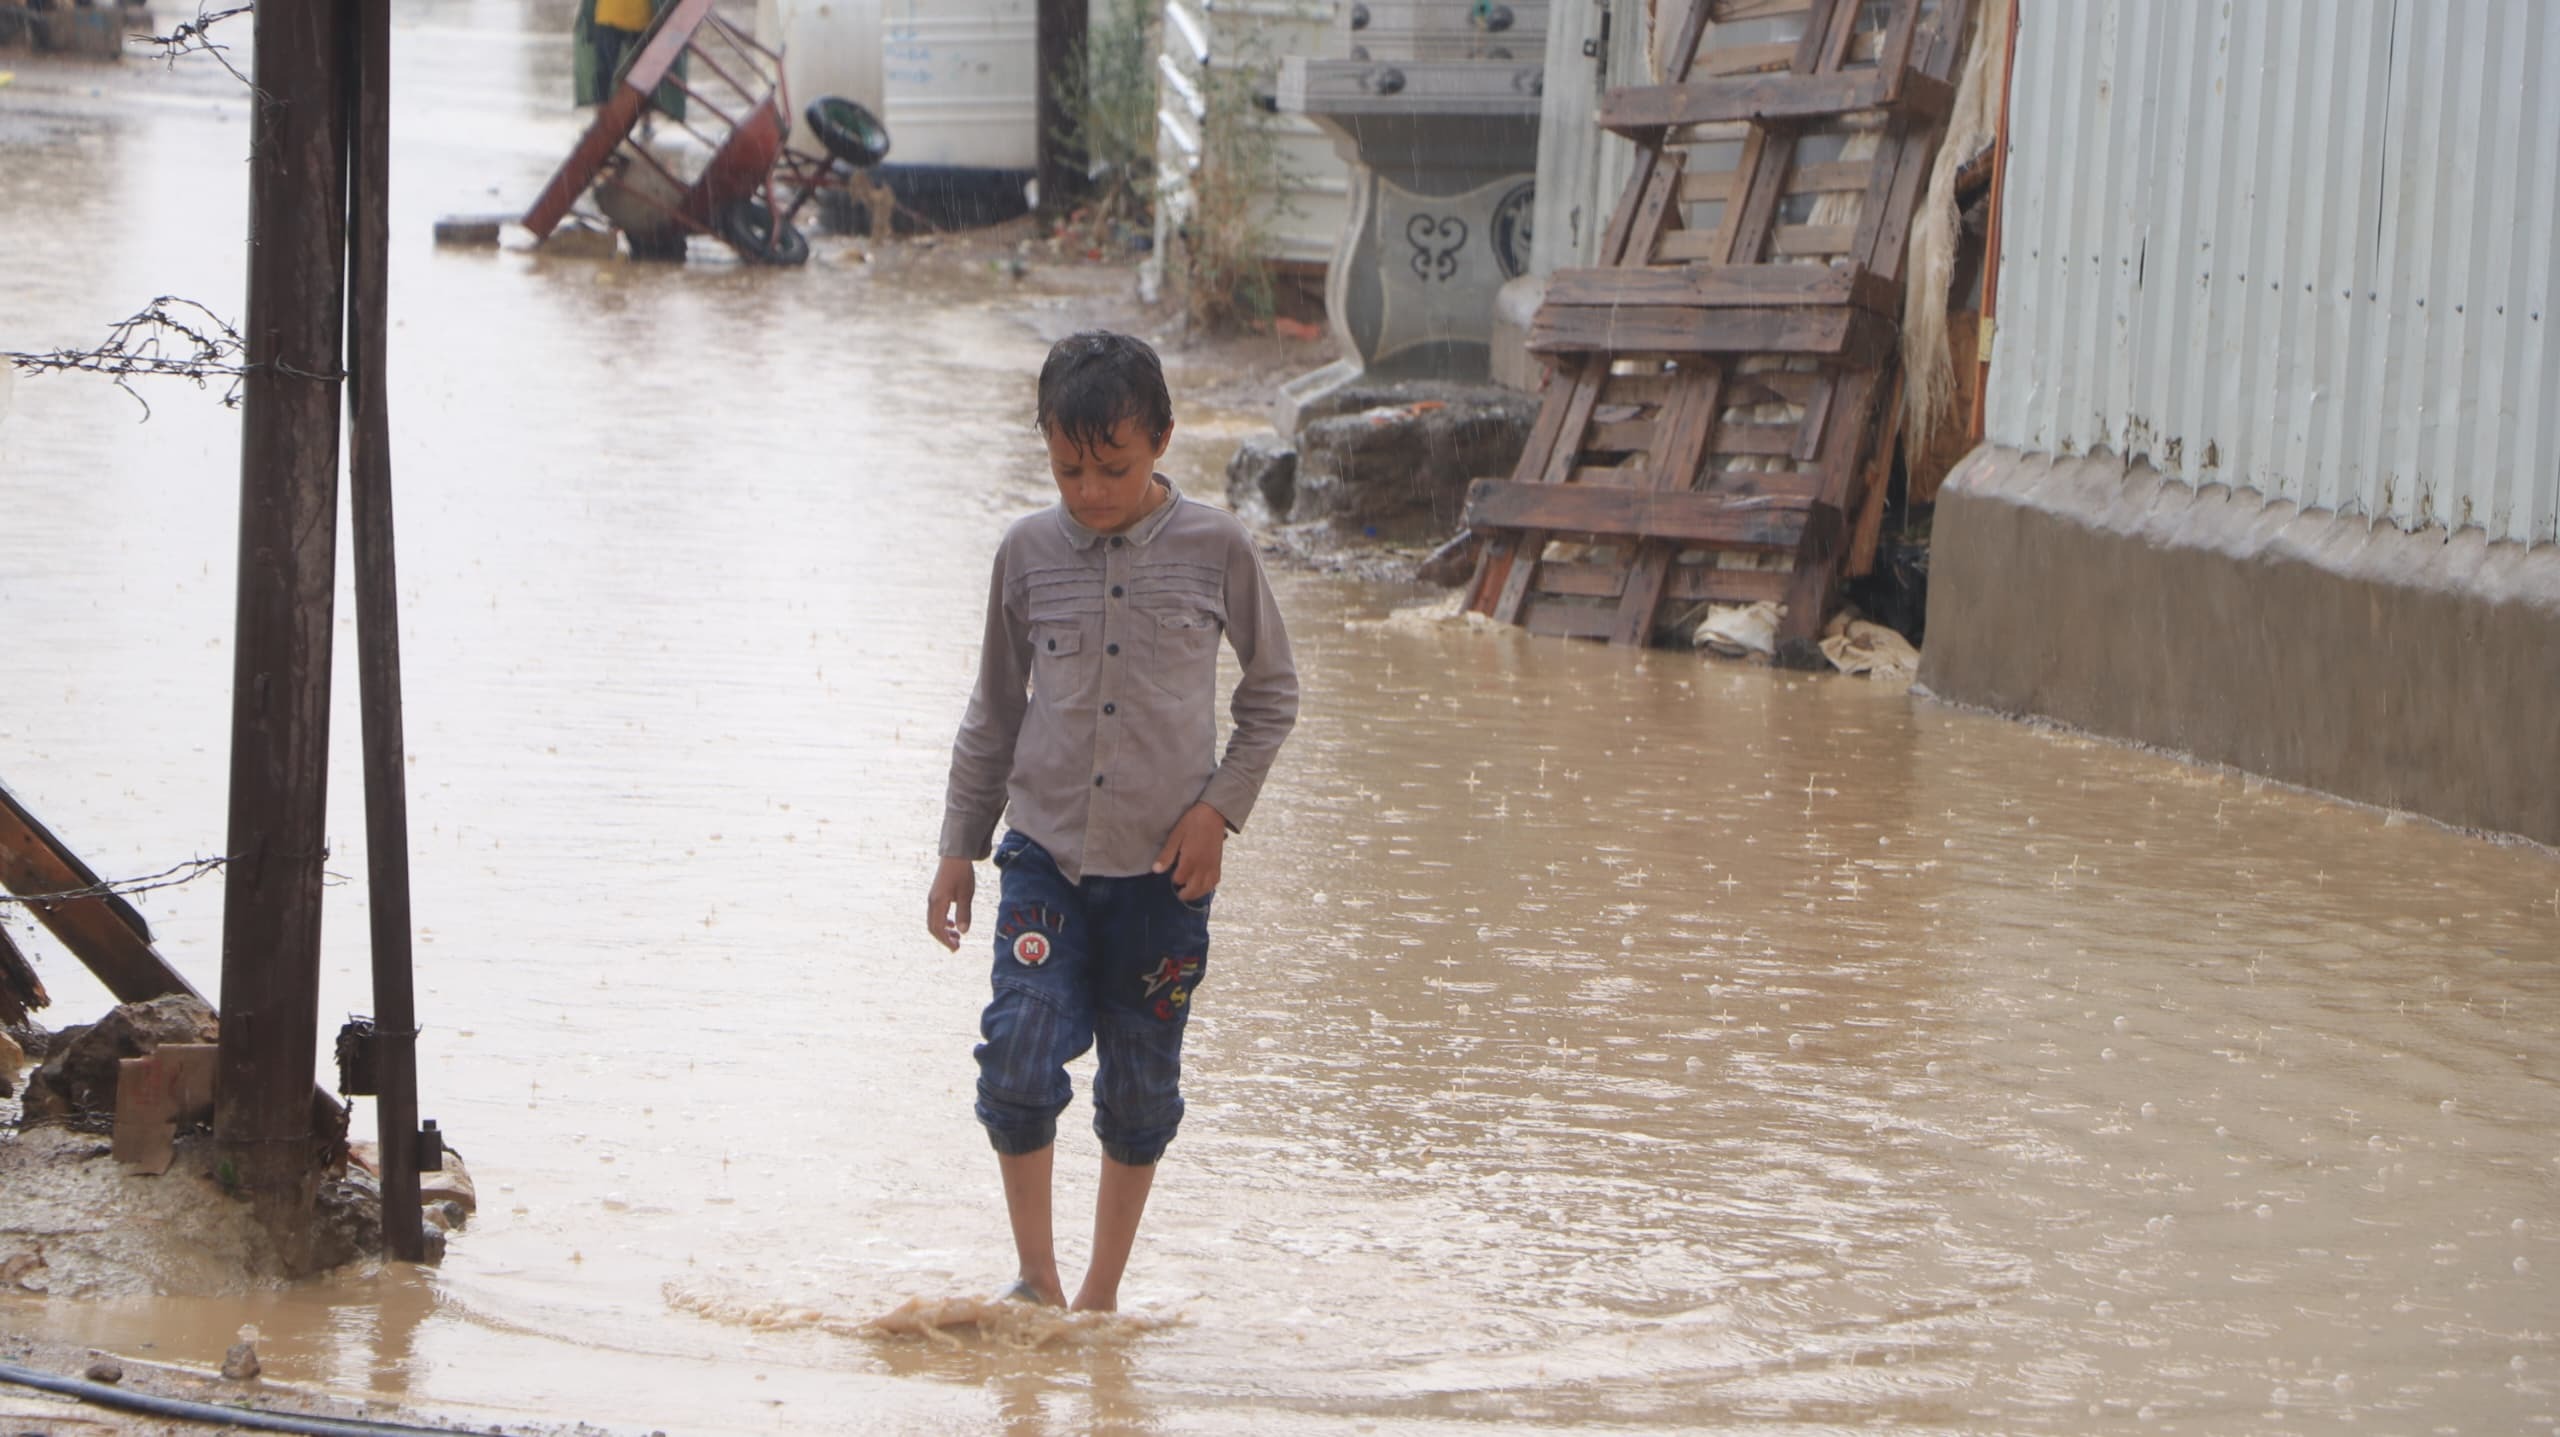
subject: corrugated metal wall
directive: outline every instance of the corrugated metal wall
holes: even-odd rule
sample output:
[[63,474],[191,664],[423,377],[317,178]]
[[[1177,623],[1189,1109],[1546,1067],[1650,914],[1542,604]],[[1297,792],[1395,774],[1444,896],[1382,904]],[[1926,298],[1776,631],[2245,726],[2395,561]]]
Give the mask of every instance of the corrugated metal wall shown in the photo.
[[[1206,117],[1205,89],[1209,70],[1249,66],[1268,71],[1282,55],[1324,55],[1332,48],[1335,0],[1163,0],[1158,81],[1158,256],[1188,210],[1190,177],[1199,163]],[[1266,219],[1280,260],[1319,264],[1329,261],[1348,215],[1348,166],[1321,129],[1301,114],[1263,115],[1277,145],[1284,192],[1274,196]]]
[[1987,413],[1993,443],[2070,455],[2103,447],[2198,484],[2218,483],[2410,529],[2481,527],[2494,539],[2560,541],[2560,354],[2552,306],[2560,252],[2560,2],[2511,0],[2030,0],[2022,7],[2013,85],[1998,320]]

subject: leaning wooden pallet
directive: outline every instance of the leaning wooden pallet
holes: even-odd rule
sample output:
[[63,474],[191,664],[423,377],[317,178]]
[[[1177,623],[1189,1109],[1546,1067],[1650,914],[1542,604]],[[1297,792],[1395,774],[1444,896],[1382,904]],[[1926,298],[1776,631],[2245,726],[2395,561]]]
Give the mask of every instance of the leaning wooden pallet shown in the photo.
[[1666,83],[1610,92],[1600,122],[1638,143],[1638,157],[1593,269],[1558,272],[1533,323],[1529,346],[1552,363],[1540,417],[1513,477],[1473,485],[1467,522],[1489,540],[1469,593],[1469,608],[1541,633],[1644,644],[1677,614],[1706,602],[1784,601],[1781,641],[1790,654],[1808,654],[1826,616],[1851,522],[1887,451],[1878,433],[1891,388],[1906,236],[1949,102],[1963,34],[1962,0],[1690,0],[1666,52]]

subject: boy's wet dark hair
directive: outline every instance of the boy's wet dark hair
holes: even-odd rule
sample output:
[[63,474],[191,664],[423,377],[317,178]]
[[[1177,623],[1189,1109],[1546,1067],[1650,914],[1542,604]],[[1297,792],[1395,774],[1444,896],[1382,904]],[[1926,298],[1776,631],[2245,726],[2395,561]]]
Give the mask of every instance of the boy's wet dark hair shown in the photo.
[[1106,331],[1087,331],[1069,336],[1053,345],[1039,376],[1035,426],[1045,434],[1063,434],[1078,450],[1088,452],[1106,441],[1121,420],[1136,419],[1150,444],[1162,440],[1173,424],[1171,404],[1158,355],[1147,343],[1132,336]]

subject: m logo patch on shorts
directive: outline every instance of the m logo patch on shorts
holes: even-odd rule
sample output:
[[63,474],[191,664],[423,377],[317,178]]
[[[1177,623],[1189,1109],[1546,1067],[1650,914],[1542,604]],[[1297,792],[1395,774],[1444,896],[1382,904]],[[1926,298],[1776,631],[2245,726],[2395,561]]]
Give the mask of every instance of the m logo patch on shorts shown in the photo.
[[1054,952],[1055,935],[1063,934],[1066,921],[1065,915],[1040,904],[1023,904],[1005,911],[998,930],[998,941],[1014,960],[1026,967],[1036,968],[1044,964]]

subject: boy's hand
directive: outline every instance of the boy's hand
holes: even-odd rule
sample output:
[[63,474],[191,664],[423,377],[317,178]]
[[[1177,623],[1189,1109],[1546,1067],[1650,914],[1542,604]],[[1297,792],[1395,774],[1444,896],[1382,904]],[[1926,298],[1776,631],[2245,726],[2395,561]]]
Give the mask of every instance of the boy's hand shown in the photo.
[[928,932],[947,949],[956,952],[971,923],[971,909],[976,883],[973,863],[965,858],[942,857],[937,868],[928,897]]
[[1216,889],[1220,880],[1226,824],[1223,815],[1208,803],[1195,803],[1177,822],[1153,865],[1153,873],[1172,872],[1178,896],[1187,902],[1196,902]]

